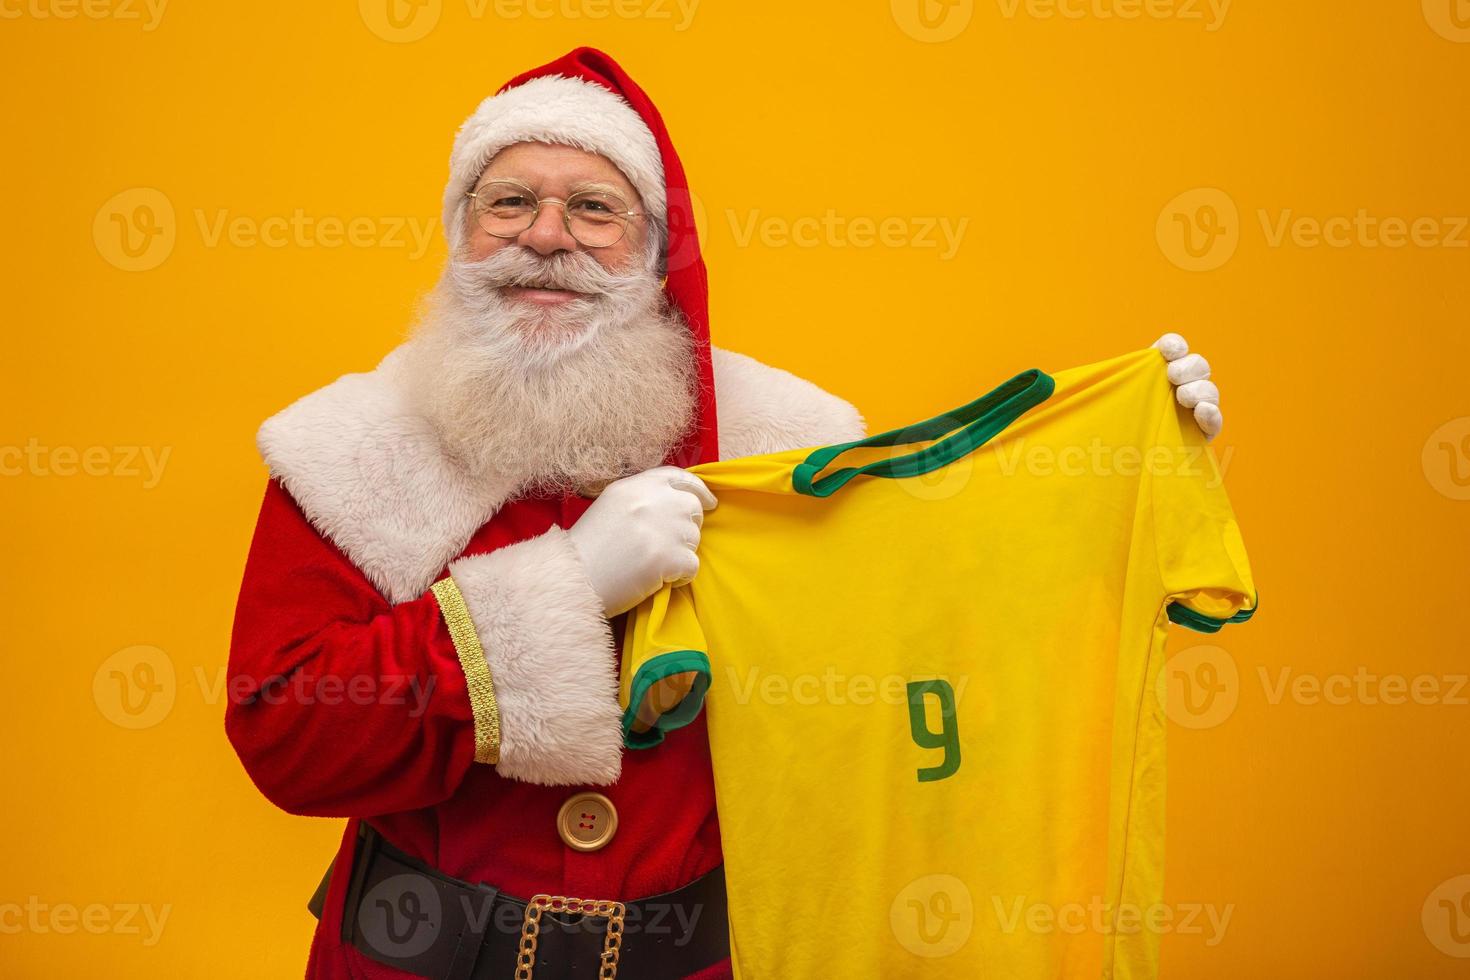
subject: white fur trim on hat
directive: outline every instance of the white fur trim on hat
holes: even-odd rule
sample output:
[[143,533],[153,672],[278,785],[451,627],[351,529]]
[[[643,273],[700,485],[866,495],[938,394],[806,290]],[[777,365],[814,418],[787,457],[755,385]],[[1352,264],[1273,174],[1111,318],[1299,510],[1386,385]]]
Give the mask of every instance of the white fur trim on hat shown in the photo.
[[459,129],[451,155],[450,174],[444,197],[443,222],[451,248],[462,240],[466,195],[495,154],[505,147],[522,142],[548,142],[572,146],[607,157],[636,188],[646,209],[662,227],[666,220],[666,188],[661,156],[654,136],[638,113],[620,96],[597,83],[558,75],[545,75],[485,99]]

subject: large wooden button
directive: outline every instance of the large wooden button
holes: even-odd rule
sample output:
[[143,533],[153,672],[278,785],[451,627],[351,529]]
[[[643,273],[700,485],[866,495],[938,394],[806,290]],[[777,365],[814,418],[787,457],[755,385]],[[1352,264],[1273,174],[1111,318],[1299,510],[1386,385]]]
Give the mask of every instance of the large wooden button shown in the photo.
[[617,812],[611,800],[597,792],[583,792],[570,797],[560,808],[557,821],[558,833],[565,844],[579,851],[595,851],[605,846],[615,834],[618,822]]

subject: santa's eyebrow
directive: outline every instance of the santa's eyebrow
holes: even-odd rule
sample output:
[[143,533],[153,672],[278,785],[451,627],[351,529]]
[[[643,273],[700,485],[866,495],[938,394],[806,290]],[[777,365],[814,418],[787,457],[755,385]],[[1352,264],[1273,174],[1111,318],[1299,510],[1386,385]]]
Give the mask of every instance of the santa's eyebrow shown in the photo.
[[501,182],[507,182],[517,184],[533,190],[534,186],[530,181],[517,176],[501,174],[493,174],[485,173],[476,182],[474,186],[478,188],[490,183]]
[[607,182],[595,181],[586,181],[573,184],[570,193],[576,193],[590,191],[599,191],[621,197],[628,197],[629,193]]

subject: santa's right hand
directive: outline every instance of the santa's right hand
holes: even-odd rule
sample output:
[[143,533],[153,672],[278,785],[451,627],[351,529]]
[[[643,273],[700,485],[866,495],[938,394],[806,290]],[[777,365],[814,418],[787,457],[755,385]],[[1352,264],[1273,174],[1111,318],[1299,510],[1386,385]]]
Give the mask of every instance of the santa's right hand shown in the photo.
[[593,588],[604,603],[604,614],[610,618],[633,607],[667,583],[681,585],[693,580],[700,564],[697,556],[704,511],[713,509],[718,502],[699,476],[676,466],[659,466],[610,483],[567,532]]

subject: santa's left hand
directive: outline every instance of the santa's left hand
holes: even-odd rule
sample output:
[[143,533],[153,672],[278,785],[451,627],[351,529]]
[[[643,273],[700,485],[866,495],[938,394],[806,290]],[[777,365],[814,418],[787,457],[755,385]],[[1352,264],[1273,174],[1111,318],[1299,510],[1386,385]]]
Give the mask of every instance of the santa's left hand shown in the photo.
[[1176,333],[1167,333],[1158,339],[1152,346],[1160,351],[1168,363],[1167,373],[1170,381],[1176,388],[1176,396],[1180,405],[1193,410],[1194,418],[1208,441],[1218,436],[1223,420],[1219,405],[1219,388],[1209,379],[1211,371],[1208,362],[1198,353],[1191,354],[1184,338]]

